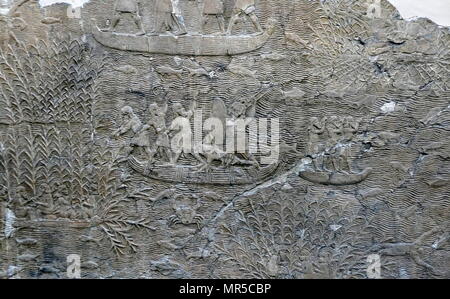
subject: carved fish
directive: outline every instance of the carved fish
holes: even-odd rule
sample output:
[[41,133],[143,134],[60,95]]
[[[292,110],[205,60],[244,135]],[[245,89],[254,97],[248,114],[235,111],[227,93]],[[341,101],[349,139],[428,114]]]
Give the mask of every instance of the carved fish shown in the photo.
[[207,72],[205,69],[201,68],[192,69],[190,68],[186,68],[186,69],[191,77],[195,76],[198,77],[205,76],[211,78],[211,73]]
[[126,74],[132,74],[137,72],[136,68],[130,65],[126,65],[124,66],[114,67],[113,69],[116,71]]
[[384,191],[383,189],[379,188],[368,188],[370,189],[362,190],[361,190],[358,192],[360,196],[364,199],[371,198],[369,197],[374,197],[383,193]]
[[419,121],[422,123],[426,125],[435,123],[440,115],[444,112],[445,109],[444,109],[437,107],[430,110],[426,117]]
[[236,75],[245,76],[253,78],[256,78],[256,70],[254,71],[252,71],[247,68],[240,66],[232,64],[229,64],[227,68],[230,72]]
[[445,142],[434,142],[430,144],[423,147],[422,150],[423,152],[432,151],[438,150],[443,148],[446,145]]
[[92,261],[89,261],[81,264],[81,268],[86,269],[95,269],[99,268],[99,265],[96,263]]
[[96,239],[96,238],[90,236],[82,235],[80,238],[81,241],[86,242],[92,242],[99,246],[101,245],[101,243],[102,239],[100,238]]
[[166,249],[173,250],[178,250],[179,248],[179,246],[175,245],[170,241],[166,241],[160,240],[161,241],[157,241],[157,244],[162,247]]
[[288,32],[285,32],[285,36],[286,40],[287,40],[291,42],[305,46],[308,46],[308,42],[299,37],[297,34]]
[[161,75],[164,76],[175,76],[181,79],[182,78],[181,75],[183,74],[183,70],[176,70],[168,66],[160,66],[156,68],[156,72]]
[[401,163],[399,162],[392,162],[390,163],[392,168],[396,170],[403,171],[401,172],[407,173],[409,170],[409,168]]
[[29,238],[25,238],[27,239],[16,239],[16,242],[20,245],[28,246],[32,246],[37,244],[37,240]]
[[433,179],[426,182],[430,187],[436,188],[440,188],[446,186],[448,186],[450,184],[450,180],[447,180],[439,177],[434,179]]
[[51,17],[47,17],[43,19],[40,21],[44,24],[49,25],[59,23],[61,23],[61,19],[59,18]]
[[264,59],[277,62],[286,59],[286,56],[283,55],[278,53],[272,53],[268,54],[263,54],[262,53],[261,58]]
[[374,104],[377,99],[377,97],[373,95],[368,95],[356,103],[356,105],[358,109],[364,107],[370,107]]
[[383,141],[384,143],[399,142],[400,138],[400,135],[396,133],[388,132],[382,132],[377,135],[379,139]]
[[284,99],[291,100],[298,100],[303,99],[306,93],[300,89],[298,88],[294,88],[288,91],[284,91],[282,90],[281,92],[284,98]]
[[182,269],[182,266],[179,264],[169,259],[169,257],[165,256],[159,260],[150,262],[150,266],[151,270],[158,271],[162,272],[160,271],[166,272],[175,271],[179,269]]
[[28,262],[36,260],[36,258],[40,255],[24,254],[19,256],[16,258],[20,261],[24,262]]
[[57,273],[61,272],[61,271],[51,266],[41,266],[40,268],[39,266],[39,271],[43,273],[53,274],[57,274]]

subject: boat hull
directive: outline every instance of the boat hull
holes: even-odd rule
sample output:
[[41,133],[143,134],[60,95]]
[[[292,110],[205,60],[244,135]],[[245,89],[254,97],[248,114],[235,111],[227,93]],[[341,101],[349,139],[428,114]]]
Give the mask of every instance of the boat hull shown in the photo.
[[274,164],[258,169],[252,167],[252,168],[245,169],[237,167],[232,167],[228,169],[214,169],[208,172],[198,172],[196,167],[188,167],[164,165],[154,165],[142,162],[134,157],[130,157],[128,161],[131,168],[142,175],[160,181],[175,183],[197,184],[214,185],[247,185],[260,182],[271,176],[278,168],[279,164]]
[[357,184],[363,181],[368,178],[372,171],[372,168],[366,168],[363,172],[354,174],[334,173],[323,172],[307,171],[300,171],[299,175],[301,178],[314,183],[325,185],[350,185]]
[[267,41],[273,33],[273,25],[270,25],[268,29],[264,32],[246,35],[234,35],[230,36],[222,35],[189,35],[176,36],[169,34],[165,34],[150,36],[145,35],[141,36],[102,31],[97,27],[93,33],[94,38],[101,44],[107,47],[119,50],[127,51],[142,52],[157,54],[179,55],[200,56],[220,56],[241,54],[253,51],[262,47]]

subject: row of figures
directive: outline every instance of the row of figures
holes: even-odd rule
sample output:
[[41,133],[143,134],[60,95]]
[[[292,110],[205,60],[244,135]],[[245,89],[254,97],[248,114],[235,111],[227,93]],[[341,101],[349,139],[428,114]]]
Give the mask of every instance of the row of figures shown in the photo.
[[54,188],[44,182],[38,189],[39,189],[34,196],[25,186],[18,186],[15,192],[15,196],[13,196],[9,199],[6,198],[6,188],[0,187],[0,198],[3,197],[6,199],[7,207],[14,212],[15,218],[26,220],[38,220],[42,219],[51,220],[61,219],[74,220],[89,220],[93,215],[93,204],[72,197],[67,186],[62,184]]
[[309,141],[307,151],[307,155],[313,160],[313,164],[316,171],[344,172],[352,173],[352,145],[354,145],[354,138],[359,129],[361,121],[350,116],[344,117],[333,116],[322,118],[312,117],[308,126]]
[[[181,156],[194,158],[198,163],[199,171],[210,170],[215,162],[219,162],[220,166],[225,167],[229,167],[237,165],[242,166],[254,166],[259,168],[259,164],[254,155],[250,153],[229,153],[225,151],[222,142],[217,140],[213,130],[206,131],[202,143],[197,145],[192,143],[187,148],[185,145],[186,140],[192,140],[191,121],[196,110],[197,105],[194,100],[189,108],[185,109],[181,103],[176,103],[172,105],[173,119],[169,126],[166,125],[166,117],[169,105],[165,104],[160,106],[154,103],[149,106],[149,119],[147,123],[143,123],[130,106],[125,106],[121,109],[122,119],[122,125],[112,134],[116,138],[127,134],[132,136],[125,144],[122,148],[121,151],[125,148],[125,156],[129,156],[133,151],[138,150],[143,154],[150,165],[159,162],[166,165],[176,166]],[[219,119],[227,119],[226,124],[231,126],[240,119],[246,119],[247,106],[240,102],[236,102],[231,106],[230,114],[222,115]]]
[[[211,19],[216,19],[221,33],[231,35],[233,27],[241,17],[247,17],[252,23],[257,32],[263,31],[256,13],[255,0],[236,0],[234,6],[232,15],[227,29],[225,26],[224,9],[224,4],[222,0],[186,0],[190,2],[195,2],[202,16],[201,24],[202,28]],[[156,0],[157,24],[154,34],[170,32],[176,35],[184,35],[188,33],[180,4],[180,0]],[[110,22],[109,31],[114,31],[124,15],[129,15],[132,17],[139,31],[136,35],[145,35],[146,33],[143,24],[137,0],[117,0],[114,9],[114,16]]]

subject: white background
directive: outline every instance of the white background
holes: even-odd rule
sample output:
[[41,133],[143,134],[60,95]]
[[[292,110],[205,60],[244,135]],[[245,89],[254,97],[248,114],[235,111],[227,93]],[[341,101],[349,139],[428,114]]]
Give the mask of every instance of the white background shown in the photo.
[[[440,25],[446,26],[450,26],[450,0],[387,0],[390,2],[395,6],[396,6],[403,18],[407,19],[415,17],[427,17],[435,22]],[[41,6],[49,5],[60,2],[65,3],[69,3],[74,5],[74,7],[82,6],[85,3],[90,1],[88,0],[40,0]],[[11,0],[0,0],[0,4],[9,2]]]
[[396,6],[403,18],[407,19],[415,17],[427,17],[435,22],[440,25],[446,26],[450,26],[450,0],[387,0],[390,2],[395,6]]

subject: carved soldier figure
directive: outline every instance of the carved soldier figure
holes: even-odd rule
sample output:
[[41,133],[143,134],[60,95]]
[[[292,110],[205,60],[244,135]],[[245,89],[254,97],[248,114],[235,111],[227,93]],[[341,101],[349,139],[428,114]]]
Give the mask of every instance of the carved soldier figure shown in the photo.
[[135,23],[139,30],[138,35],[144,35],[145,33],[141,17],[139,13],[139,9],[138,4],[136,0],[117,0],[114,8],[115,14],[111,22],[110,26],[109,31],[113,31],[120,21],[123,15],[131,15]]
[[327,123],[326,127],[328,134],[329,139],[328,144],[328,150],[329,158],[331,161],[331,165],[334,171],[341,171],[341,162],[342,146],[338,144],[341,140],[343,131],[342,120],[336,116],[332,116]]
[[359,121],[350,116],[346,117],[345,117],[343,125],[343,141],[347,143],[343,151],[343,158],[346,165],[343,166],[348,167],[349,171],[352,172],[351,159],[351,142],[354,136],[357,132],[359,128]]
[[[237,135],[238,151],[239,149],[239,143],[246,142],[246,140],[239,140],[243,137],[246,139],[246,131],[248,126],[254,121],[254,117],[248,117],[247,112],[247,106],[242,102],[234,102],[231,107],[230,111],[231,115],[231,118],[227,120],[227,133],[230,131],[233,132],[235,129]],[[249,152],[245,153],[239,153],[244,159],[248,161],[248,163],[243,163],[246,164],[253,165],[259,167],[259,163],[258,162],[252,153]],[[243,123],[245,125],[241,126],[239,125],[239,122]],[[241,159],[237,159],[239,162],[245,162]],[[234,128],[233,131],[231,131],[233,126]]]
[[56,203],[56,207],[57,207],[56,211],[56,215],[60,218],[69,218],[71,213],[71,205],[69,201],[69,193],[66,185],[60,185],[59,190],[55,193]]
[[[158,18],[162,18],[158,21],[157,32],[173,31],[174,35],[182,35],[187,34],[187,31],[184,19],[182,15],[179,3],[179,0],[159,0],[157,3],[157,7],[156,9],[158,14]],[[175,28],[176,26],[176,31],[174,31]]]
[[200,8],[202,12],[203,17],[202,28],[208,21],[211,17],[213,17],[217,20],[221,33],[225,33],[226,27],[225,29],[224,9],[224,5],[222,0],[198,0]]
[[323,137],[325,130],[325,125],[328,119],[325,117],[320,120],[316,117],[311,117],[308,130],[309,136],[309,141],[308,145],[307,154],[312,157],[314,165],[317,170],[323,170],[324,157],[323,153],[325,150],[325,145],[323,142]]
[[259,22],[258,18],[256,14],[255,0],[236,0],[233,12],[233,15],[230,20],[227,32],[228,35],[231,35],[233,26],[242,15],[244,15],[248,17],[252,22],[257,32],[262,32],[263,30]]
[[195,100],[189,110],[184,109],[183,106],[179,103],[174,104],[173,109],[175,118],[170,127],[168,131],[176,132],[177,135],[172,138],[172,149],[174,153],[174,156],[172,160],[173,165],[174,163],[175,165],[182,154],[190,154],[203,165],[205,162],[200,156],[199,154],[192,150],[192,146],[187,152],[186,150],[186,146],[184,143],[185,140],[192,140],[192,133],[190,127],[190,120],[194,114],[196,106]]
[[167,135],[166,119],[167,105],[160,107],[155,103],[150,105],[149,109],[150,111],[150,119],[147,125],[155,130],[157,136],[154,149],[153,149],[149,158],[149,162],[153,162],[155,155],[159,154],[162,159],[167,161],[171,160],[170,146],[168,134]]
[[5,202],[6,202],[7,196],[7,191],[6,187],[2,186],[1,184],[0,187],[0,203]]
[[152,152],[150,148],[150,141],[147,132],[148,126],[143,126],[138,116],[134,113],[133,109],[129,106],[124,106],[121,110],[123,117],[123,124],[119,129],[114,132],[114,136],[118,137],[119,136],[131,131],[134,135],[129,144],[130,145],[127,150],[126,155],[129,155],[133,149],[133,147],[142,147],[147,154],[151,157],[152,156]]
[[13,210],[17,218],[30,219],[32,216],[32,208],[31,206],[30,208],[31,200],[27,191],[25,187],[21,186],[19,186],[16,191],[16,195],[9,203],[9,208]]
[[115,131],[114,135],[118,137],[119,136],[124,134],[131,130],[136,134],[137,133],[141,130],[142,126],[142,124],[140,120],[133,110],[130,106],[124,106],[121,110],[121,111],[123,118],[123,124],[119,129]]
[[[17,28],[19,31],[23,31],[27,26],[27,24],[24,19],[20,17],[20,13],[17,10],[19,6],[20,2],[12,6],[5,15],[0,15],[0,27],[3,30],[0,30],[0,47],[6,47],[13,43],[20,44],[14,32]],[[8,9],[8,7],[5,8]]]
[[37,204],[44,208],[43,209],[41,213],[45,216],[51,216],[55,212],[55,208],[53,200],[52,192],[50,186],[45,183],[41,185],[41,191],[38,197],[39,201],[40,200]]

